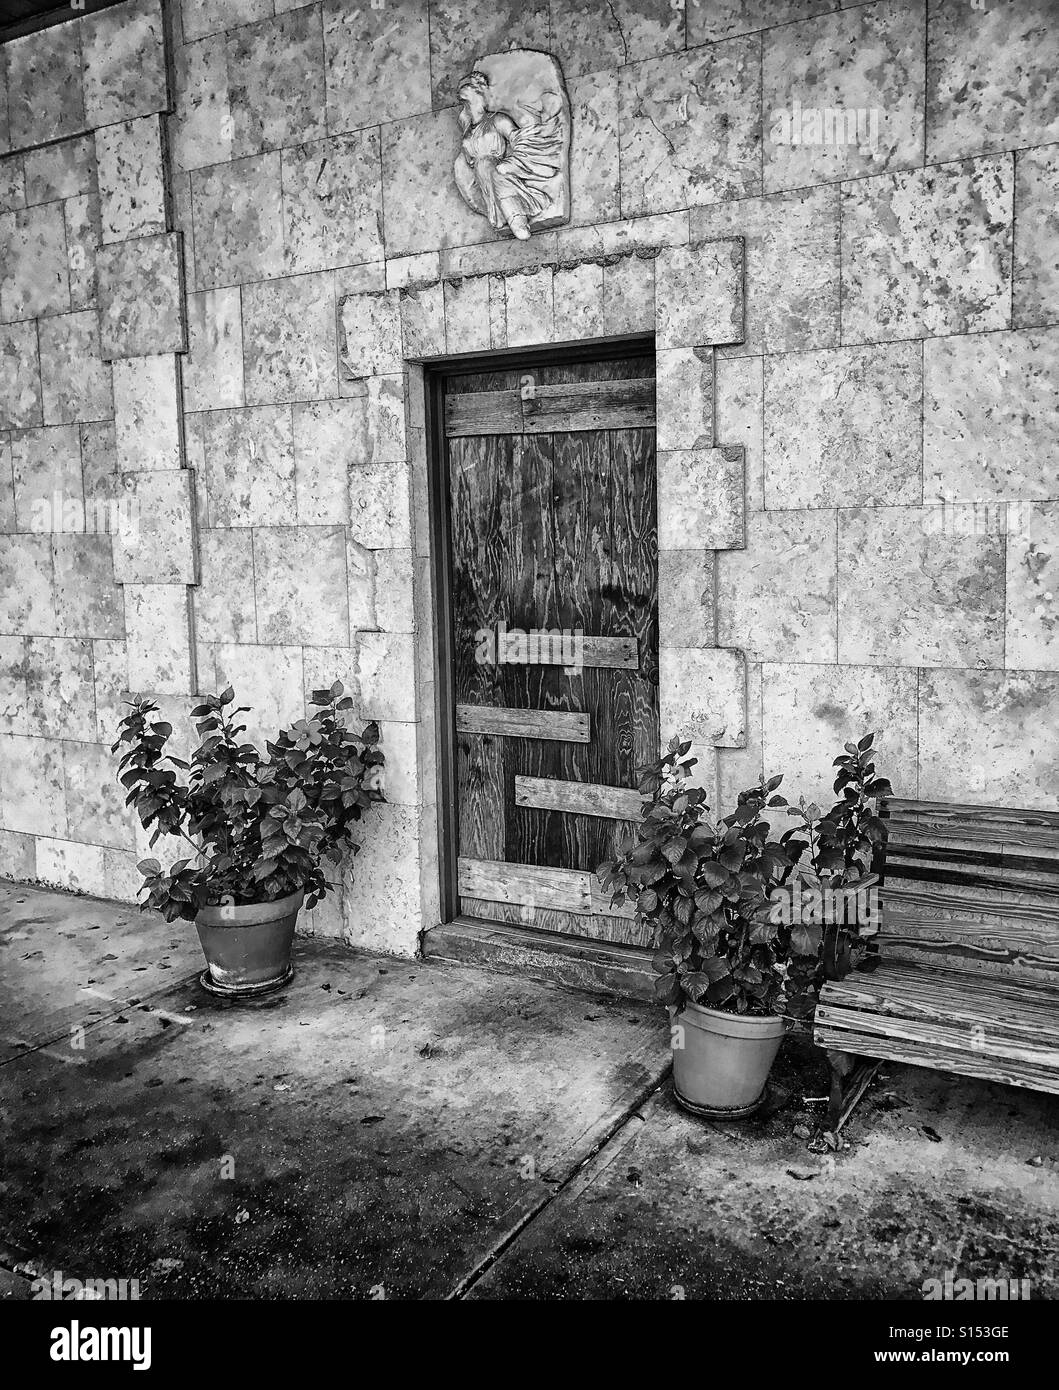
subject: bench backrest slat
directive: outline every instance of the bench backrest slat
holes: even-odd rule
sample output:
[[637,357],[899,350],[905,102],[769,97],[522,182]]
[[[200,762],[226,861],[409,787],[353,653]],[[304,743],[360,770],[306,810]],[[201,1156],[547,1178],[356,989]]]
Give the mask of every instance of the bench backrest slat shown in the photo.
[[875,867],[882,877],[883,929],[878,939],[884,958],[1005,976],[1034,984],[1059,985],[1059,813],[1003,808],[961,806],[890,798],[881,807],[888,826],[888,842]]

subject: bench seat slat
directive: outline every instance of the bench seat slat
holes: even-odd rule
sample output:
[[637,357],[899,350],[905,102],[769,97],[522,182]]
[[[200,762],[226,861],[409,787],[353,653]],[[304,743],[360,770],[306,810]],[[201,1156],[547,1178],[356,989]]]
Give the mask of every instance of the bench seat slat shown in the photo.
[[1059,1095],[1059,1071],[994,1058],[988,1053],[947,1046],[931,1045],[840,1028],[821,1026],[814,1031],[815,1040],[821,1047],[979,1078]]

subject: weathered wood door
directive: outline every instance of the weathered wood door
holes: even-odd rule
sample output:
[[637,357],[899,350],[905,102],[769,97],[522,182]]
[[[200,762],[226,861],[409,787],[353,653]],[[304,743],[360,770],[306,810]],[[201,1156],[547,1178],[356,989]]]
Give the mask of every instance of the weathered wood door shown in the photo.
[[456,758],[459,911],[464,915],[614,941],[645,944],[630,910],[611,910],[593,872],[641,813],[635,770],[658,754],[657,565],[654,362],[650,357],[447,377],[444,396],[450,527]]

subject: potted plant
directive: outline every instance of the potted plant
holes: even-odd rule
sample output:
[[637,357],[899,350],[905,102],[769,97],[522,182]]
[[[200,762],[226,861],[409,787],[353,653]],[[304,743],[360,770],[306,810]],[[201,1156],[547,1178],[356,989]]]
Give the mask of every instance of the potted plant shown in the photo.
[[[792,808],[777,790],[783,778],[774,776],[739,794],[736,810],[718,821],[711,820],[704,790],[689,784],[691,742],[673,739],[661,761],[645,770],[640,785],[644,800],[642,820],[616,859],[600,866],[597,875],[615,905],[632,900],[639,919],[655,927],[656,997],[671,1009],[675,1093],[680,1104],[697,1113],[732,1118],[753,1113],[763,1098],[766,1082],[789,1019],[811,1016],[824,974],[851,968],[854,950],[835,946],[825,954],[825,941],[859,936],[858,923],[829,923],[806,910],[806,901],[840,881],[845,894],[870,887],[870,849],[886,832],[875,811],[878,797],[890,793],[888,781],[874,777],[871,734],[856,744],[847,744],[835,787],[843,796],[825,817],[815,806]],[[800,823],[774,836],[768,810],[797,816]],[[809,879],[791,879],[807,850]]]
[[148,897],[140,906],[160,911],[168,922],[178,918],[195,922],[208,967],[200,980],[209,991],[227,996],[257,995],[284,985],[292,976],[291,952],[297,917],[303,903],[312,909],[332,887],[323,869],[358,851],[351,829],[371,803],[384,799],[377,787],[383,762],[378,726],[370,722],[358,736],[343,721],[352,704],[338,681],[328,690],[313,691],[311,715],[266,744],[266,756],[247,740],[232,688],[206,698],[191,711],[200,742],[187,761],[166,751],[174,730],[149,699],[134,699],[111,751],[121,754],[118,776],[153,845],[165,834],[185,839],[192,853],[165,870],[155,858],[139,863]]

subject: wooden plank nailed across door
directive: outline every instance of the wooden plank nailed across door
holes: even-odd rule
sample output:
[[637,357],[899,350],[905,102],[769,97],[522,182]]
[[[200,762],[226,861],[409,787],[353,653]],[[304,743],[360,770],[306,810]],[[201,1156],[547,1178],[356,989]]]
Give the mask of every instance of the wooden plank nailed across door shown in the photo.
[[482,647],[486,660],[499,665],[540,665],[559,666],[572,670],[581,668],[638,670],[639,664],[639,643],[636,637],[586,636],[577,631],[563,630],[510,628],[502,622],[497,629],[494,642],[492,631],[485,634]]
[[558,779],[515,776],[515,805],[621,820],[639,820],[642,812],[642,796],[637,790],[597,784],[575,782]]
[[531,384],[521,389],[464,392],[446,397],[446,436],[451,437],[525,433],[530,434],[626,429],[653,428],[655,423],[655,382],[653,377],[550,385]]
[[480,860],[462,856],[458,860],[458,886],[461,899],[501,903],[514,906],[527,906],[540,911],[559,911],[581,916],[602,915],[629,920],[635,920],[635,908],[629,903],[611,907],[609,894],[603,892],[594,874],[588,872],[504,861]]
[[582,713],[458,704],[456,710],[457,733],[461,733],[579,743],[590,743],[590,715]]

